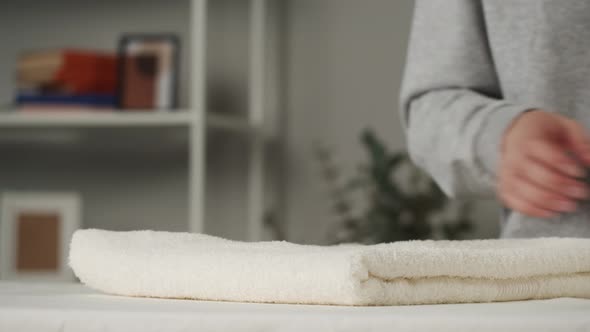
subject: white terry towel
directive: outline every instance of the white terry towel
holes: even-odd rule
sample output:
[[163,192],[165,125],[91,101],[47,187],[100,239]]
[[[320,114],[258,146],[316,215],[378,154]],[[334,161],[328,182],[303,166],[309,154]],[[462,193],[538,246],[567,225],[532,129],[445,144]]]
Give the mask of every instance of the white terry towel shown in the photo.
[[78,230],[73,237],[70,250],[70,265],[82,282],[91,287],[108,293],[132,296],[258,302],[352,305],[385,305],[481,302],[570,297],[590,298],[590,239],[553,238],[510,240],[440,241],[414,241],[366,246],[354,245],[322,247],[279,242],[248,243],[231,241],[200,234],[145,231],[117,232],[98,230]]

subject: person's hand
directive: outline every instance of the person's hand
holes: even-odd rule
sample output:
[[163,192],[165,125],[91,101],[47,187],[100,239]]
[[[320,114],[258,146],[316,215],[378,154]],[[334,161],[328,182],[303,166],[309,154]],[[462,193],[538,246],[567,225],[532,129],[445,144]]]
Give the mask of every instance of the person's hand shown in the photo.
[[532,110],[524,113],[515,119],[504,134],[501,149],[501,157],[497,187],[497,193],[502,202],[508,207],[516,211],[532,216],[546,218],[551,217],[559,213],[575,211],[577,202],[590,197],[590,189],[583,181],[586,172],[585,167],[590,164],[590,141],[583,127],[575,121],[561,115],[539,110]]

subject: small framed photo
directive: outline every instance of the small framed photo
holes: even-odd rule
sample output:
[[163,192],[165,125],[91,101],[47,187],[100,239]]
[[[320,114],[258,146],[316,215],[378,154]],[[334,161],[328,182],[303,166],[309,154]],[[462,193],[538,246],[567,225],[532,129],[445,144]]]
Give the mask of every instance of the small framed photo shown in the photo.
[[79,197],[76,193],[36,192],[8,192],[2,194],[0,205],[1,212],[0,227],[0,279],[9,280],[73,281],[75,277],[68,265],[68,259],[69,243],[74,232],[80,225],[81,206]]
[[178,37],[172,34],[138,34],[123,36],[119,43],[119,58],[118,91],[119,107],[126,110],[171,110],[177,108],[177,88],[180,44]]

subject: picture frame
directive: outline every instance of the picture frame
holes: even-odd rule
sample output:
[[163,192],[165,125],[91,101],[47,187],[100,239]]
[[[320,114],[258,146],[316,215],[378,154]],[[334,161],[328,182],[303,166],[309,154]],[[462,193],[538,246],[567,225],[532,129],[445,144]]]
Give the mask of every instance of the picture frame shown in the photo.
[[180,40],[175,34],[126,34],[119,40],[118,61],[118,107],[124,110],[175,110],[178,106],[178,74],[180,55]]
[[79,194],[68,192],[7,192],[2,194],[0,201],[1,216],[0,223],[0,279],[5,280],[34,281],[74,281],[74,275],[68,264],[69,244],[74,231],[80,227],[81,205]]

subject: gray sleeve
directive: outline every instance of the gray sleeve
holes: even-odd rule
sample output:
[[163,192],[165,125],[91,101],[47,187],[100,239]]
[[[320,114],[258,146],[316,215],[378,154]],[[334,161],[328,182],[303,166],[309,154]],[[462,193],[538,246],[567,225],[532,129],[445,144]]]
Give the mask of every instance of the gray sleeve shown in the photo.
[[522,105],[514,105],[501,99],[501,92],[488,45],[480,2],[475,0],[417,0],[415,8],[414,17],[401,96],[401,110],[406,130],[409,151],[415,163],[429,173],[444,191],[450,196],[489,197],[494,195],[495,172],[498,164],[500,143],[503,133],[513,119],[522,112],[532,108]]

